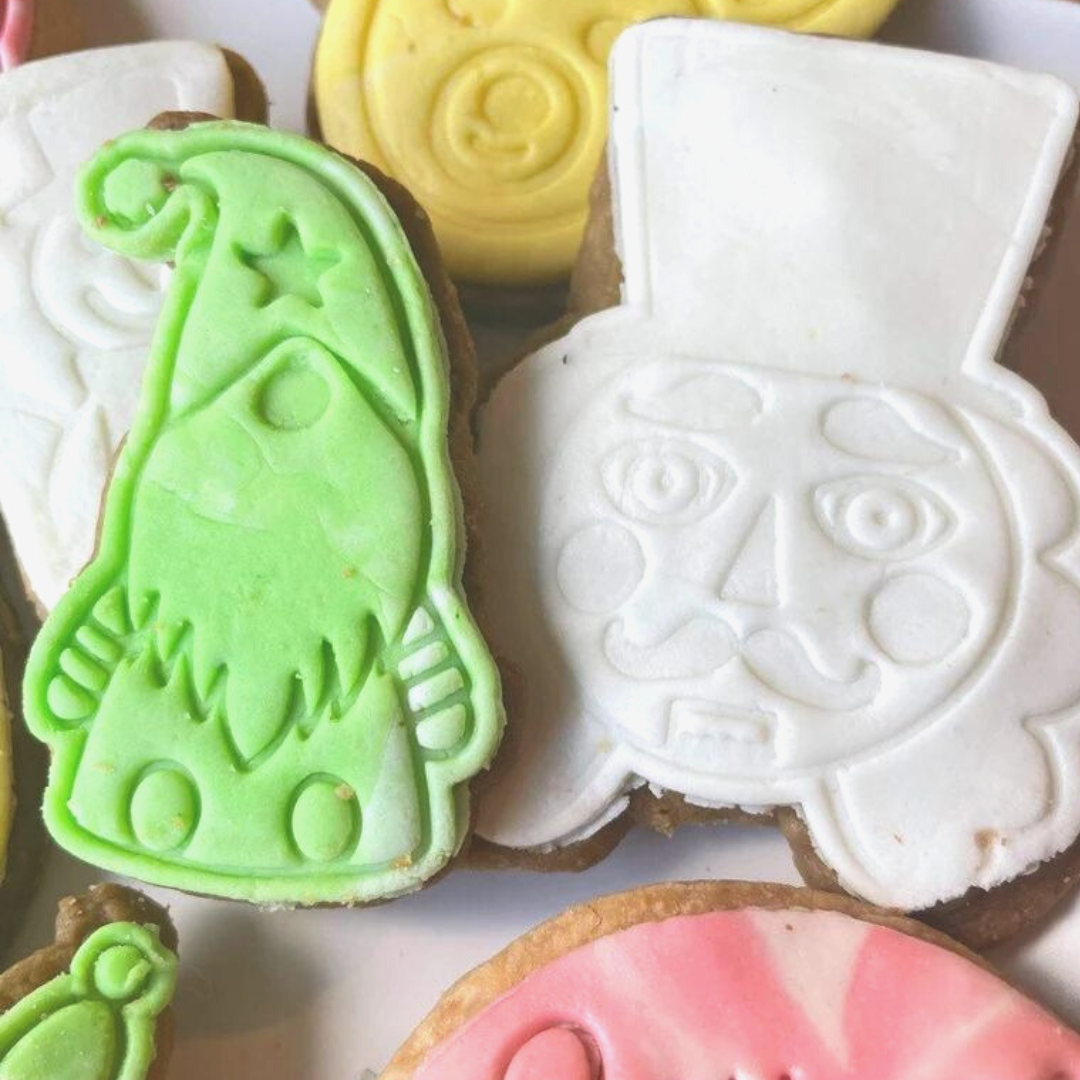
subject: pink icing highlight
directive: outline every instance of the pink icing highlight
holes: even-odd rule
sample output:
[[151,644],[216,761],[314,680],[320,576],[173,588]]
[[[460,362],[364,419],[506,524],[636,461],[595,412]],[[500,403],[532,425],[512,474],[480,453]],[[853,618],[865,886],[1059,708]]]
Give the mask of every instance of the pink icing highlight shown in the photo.
[[641,925],[589,944],[536,971],[438,1047],[415,1074],[415,1080],[745,1080],[1046,1080],[1080,1080],[1080,1037],[1002,981],[960,956],[921,940],[833,912],[736,911],[682,917]]
[[0,71],[9,70],[25,60],[29,52],[33,25],[33,0],[0,0]]

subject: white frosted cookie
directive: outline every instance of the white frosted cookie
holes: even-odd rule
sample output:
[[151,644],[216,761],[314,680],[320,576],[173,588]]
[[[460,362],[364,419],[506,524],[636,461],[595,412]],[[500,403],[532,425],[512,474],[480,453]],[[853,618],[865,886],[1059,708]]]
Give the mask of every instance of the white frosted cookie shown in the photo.
[[497,386],[481,425],[488,639],[525,678],[514,748],[481,808],[479,834],[501,846],[547,852],[587,838],[626,809],[628,792],[646,783],[707,807],[796,808],[820,856],[850,893],[912,911],[1016,878],[1072,844],[1080,831],[1080,455],[1031,386],[995,364],[1075,132],[1077,96],[1057,80],[963,59],[707,22],[663,21],[627,31],[614,49],[610,178],[624,301],[527,359]]
[[164,281],[160,270],[135,264],[88,242],[74,217],[74,172],[103,142],[170,110],[199,111],[232,117],[234,83],[222,51],[209,45],[185,42],[160,42],[76,53],[26,65],[0,76],[0,364],[0,504],[27,586],[42,608],[50,609],[92,554],[101,499],[116,449],[127,431],[139,392],[142,369],[156,321]]

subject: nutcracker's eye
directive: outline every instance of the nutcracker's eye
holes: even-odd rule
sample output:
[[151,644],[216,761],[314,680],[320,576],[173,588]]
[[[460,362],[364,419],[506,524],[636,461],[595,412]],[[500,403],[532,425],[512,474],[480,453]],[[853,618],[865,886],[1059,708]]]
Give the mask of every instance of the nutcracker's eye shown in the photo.
[[814,509],[820,527],[836,545],[851,553],[867,559],[900,560],[923,555],[941,543],[954,528],[954,518],[936,495],[917,483],[892,477],[870,475],[831,482],[818,488],[813,497]]
[[557,1026],[545,1030],[534,1036],[520,1048],[514,1056],[505,1074],[506,1080],[602,1080],[603,1070],[599,1050],[593,1038],[581,1029],[570,1026]]
[[735,481],[730,468],[719,458],[693,443],[671,440],[650,440],[621,446],[605,460],[602,471],[604,486],[614,506],[627,517],[646,524],[688,524],[700,520],[717,507],[726,497]]

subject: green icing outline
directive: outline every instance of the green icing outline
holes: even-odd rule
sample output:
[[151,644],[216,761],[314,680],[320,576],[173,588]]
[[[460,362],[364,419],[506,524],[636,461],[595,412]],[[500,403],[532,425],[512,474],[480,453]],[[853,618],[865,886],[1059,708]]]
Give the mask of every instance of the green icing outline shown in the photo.
[[[137,131],[107,144],[83,170],[78,185],[79,216],[90,237],[131,258],[176,260],[144,379],[139,409],[107,492],[98,552],[45,623],[31,652],[23,685],[28,727],[53,753],[43,813],[56,842],[80,858],[118,873],[186,891],[276,905],[370,902],[412,891],[444,867],[464,843],[469,821],[468,781],[492,760],[504,722],[497,669],[466,606],[460,587],[464,551],[461,502],[447,447],[449,392],[446,347],[430,293],[401,226],[375,184],[347,160],[303,138],[237,122],[207,122],[177,132]],[[190,644],[163,635],[153,607],[127,597],[126,584],[139,484],[171,422],[201,410],[207,402],[171,401],[184,347],[184,330],[214,250],[220,207],[207,192],[202,162],[224,154],[261,155],[300,169],[351,216],[393,304],[394,336],[412,366],[404,378],[389,368],[364,384],[386,413],[408,425],[411,408],[420,410],[414,425],[417,483],[432,523],[420,561],[420,601],[464,675],[467,724],[456,745],[420,744],[414,726],[404,723],[415,784],[420,843],[403,858],[330,866],[306,863],[257,869],[202,865],[171,852],[150,851],[135,837],[102,836],[82,824],[70,806],[95,718],[121,667],[127,680],[138,684],[140,664],[155,672],[171,694],[178,685],[205,712],[191,728],[193,738],[219,721],[213,694],[194,691]],[[92,710],[84,717],[61,716],[50,704],[50,686],[75,668],[108,664],[120,653]],[[366,692],[387,708],[393,692],[404,703],[405,684],[392,674],[401,643],[391,642],[360,671],[350,705],[363,711]],[[285,723],[266,751],[243,764],[244,778],[300,753],[309,719]],[[323,341],[295,334],[265,346],[245,372],[222,384],[221,401],[257,367],[297,348],[344,363]],[[111,184],[117,191],[148,191],[146,206],[111,211],[106,200]],[[392,813],[357,819],[356,833],[397,827]],[[236,250],[237,259],[250,271],[257,257]],[[191,812],[198,833],[201,791]],[[360,806],[358,790],[345,784],[346,792]],[[292,241],[283,226],[281,252]],[[160,765],[149,761],[141,780]],[[185,784],[167,776],[164,785]]]
[[[122,1059],[107,1080],[142,1080],[155,1059],[156,1018],[169,1005],[175,990],[177,975],[177,957],[160,943],[158,927],[114,922],[98,929],[80,945],[66,974],[59,975],[25,997],[0,1016],[0,1074],[7,1075],[11,1054],[24,1055],[19,1064],[18,1080],[54,1080],[53,1073],[43,1071],[48,1062],[35,1067],[33,1057],[36,1047],[27,1048],[25,1041],[52,1023],[56,1033],[46,1030],[46,1047],[52,1049],[51,1037],[64,1039],[64,1050],[72,1062],[93,1059],[94,1047],[71,1046],[70,1022],[85,1008],[108,1009]],[[121,957],[122,970],[135,976],[136,984],[125,990],[96,977],[99,963],[111,949],[134,950]],[[106,1080],[96,1074],[87,1080]],[[70,1077],[82,1075],[73,1068]]]

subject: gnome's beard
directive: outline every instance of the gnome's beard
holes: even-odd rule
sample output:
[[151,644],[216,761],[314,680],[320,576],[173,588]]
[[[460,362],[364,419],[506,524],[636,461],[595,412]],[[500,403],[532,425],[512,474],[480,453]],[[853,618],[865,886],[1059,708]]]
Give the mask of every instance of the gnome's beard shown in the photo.
[[713,674],[740,656],[748,669],[774,693],[798,703],[832,711],[849,711],[871,704],[881,686],[880,672],[874,663],[861,662],[853,679],[836,678],[821,670],[799,638],[785,631],[769,629],[753,632],[740,644],[733,629],[725,621],[711,617],[694,617],[656,645],[640,645],[629,639],[623,622],[613,622],[606,631],[604,649],[609,662],[622,674],[640,679],[659,680],[701,677]]

